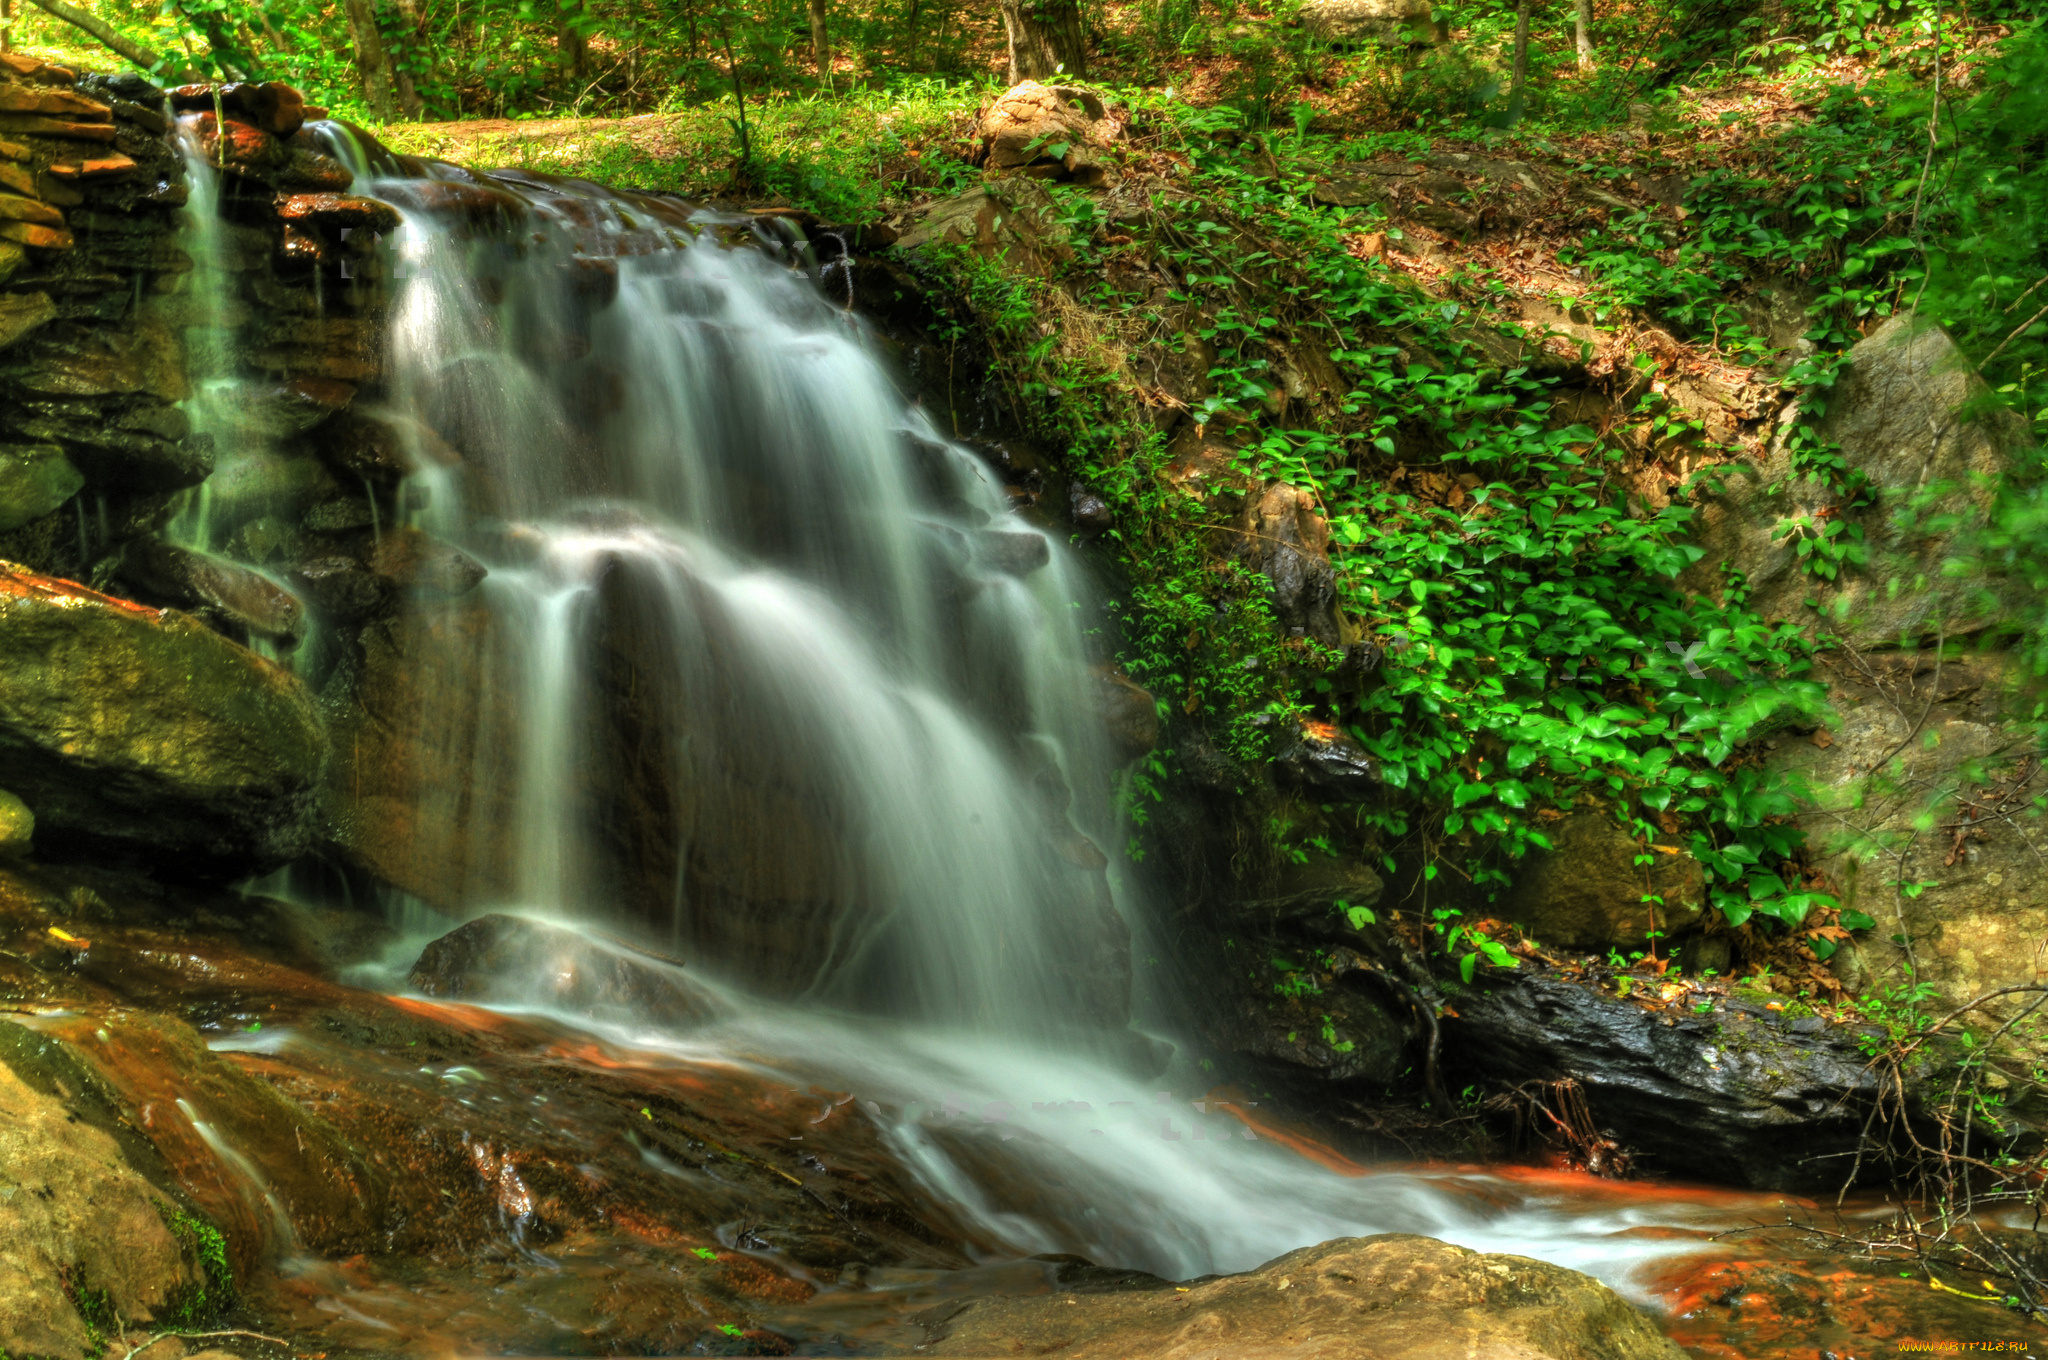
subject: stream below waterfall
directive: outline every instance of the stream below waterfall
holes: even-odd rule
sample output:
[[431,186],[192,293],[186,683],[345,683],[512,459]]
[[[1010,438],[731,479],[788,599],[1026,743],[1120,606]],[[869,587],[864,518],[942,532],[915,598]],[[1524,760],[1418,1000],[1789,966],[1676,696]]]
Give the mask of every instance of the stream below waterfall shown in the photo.
[[[980,460],[895,389],[876,343],[786,223],[516,173],[482,177],[391,156],[335,123],[313,131],[403,223],[379,249],[392,277],[384,418],[410,434],[399,522],[370,525],[379,536],[425,530],[489,570],[473,597],[409,601],[423,701],[405,715],[424,754],[405,840],[385,844],[394,881],[434,885],[384,900],[400,935],[345,981],[505,1045],[499,1067],[416,1063],[395,1040],[374,1081],[432,1091],[450,1121],[520,1112],[568,1143],[595,1139],[594,1124],[535,1074],[551,1063],[630,1071],[650,1086],[729,1091],[799,1160],[852,1123],[874,1163],[942,1211],[968,1262],[819,1273],[760,1222],[722,1222],[722,1246],[810,1285],[781,1299],[763,1285],[754,1310],[800,1354],[908,1354],[920,1335],[907,1319],[953,1296],[1045,1291],[1061,1254],[1175,1280],[1240,1271],[1330,1237],[1409,1232],[1584,1270],[1653,1311],[1698,1356],[1807,1356],[1826,1341],[1800,1307],[1862,1307],[1868,1339],[1942,1304],[1904,1291],[1883,1264],[1844,1265],[1795,1235],[1715,1236],[1835,1212],[1804,1200],[1523,1168],[1356,1165],[1282,1104],[1217,1086],[1197,1044],[1164,1032],[1132,970],[1158,920],[1111,795],[1117,761],[1091,704],[1094,669],[1108,660],[1094,584],[1055,528],[1011,503]],[[476,1165],[497,1198],[504,1240],[488,1283],[317,1257],[276,1227],[269,1304],[341,1352],[551,1353],[655,1268],[608,1239],[539,1240],[521,1173],[478,1131]],[[489,912],[538,919],[601,951],[617,938],[682,960],[683,1018],[562,1004],[563,963],[527,960],[454,1002],[422,992],[411,969],[434,938]],[[221,446],[221,468],[175,529],[194,548],[228,553],[292,463],[264,433],[237,424],[237,380],[224,362],[193,409]],[[286,1023],[216,1033],[214,1051],[256,1066],[321,1053],[325,1032]],[[260,1216],[284,1217],[271,1190],[204,1116],[180,1104]],[[203,277],[221,188],[203,159],[190,159]],[[628,1133],[645,1169],[686,1189],[717,1179]],[[315,631],[293,664],[317,687],[341,653]]]

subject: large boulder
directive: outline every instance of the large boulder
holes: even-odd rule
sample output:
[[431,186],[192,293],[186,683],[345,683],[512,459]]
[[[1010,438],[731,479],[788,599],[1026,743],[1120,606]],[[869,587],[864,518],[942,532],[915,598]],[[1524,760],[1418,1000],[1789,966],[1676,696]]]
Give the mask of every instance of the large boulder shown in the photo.
[[45,851],[65,845],[113,850],[124,858],[182,863],[195,871],[237,874],[281,863],[307,848],[312,803],[328,744],[311,695],[293,675],[179,613],[151,609],[0,563],[0,756],[9,786],[32,809]]
[[722,1009],[716,998],[687,975],[679,964],[614,941],[519,917],[493,913],[471,921],[428,944],[408,976],[411,984],[426,995],[474,1001],[548,1005],[577,1013],[674,1029],[713,1019]]
[[1698,921],[1704,897],[1704,874],[1698,862],[1673,845],[1642,844],[1605,814],[1577,811],[1546,830],[1553,850],[1531,854],[1518,873],[1506,915],[1543,944],[1584,951],[1640,947],[1654,928],[1667,936]]
[[0,1062],[0,1352],[72,1360],[99,1354],[104,1347],[79,1309],[82,1300],[104,1299],[91,1322],[173,1320],[177,1307],[205,1288],[206,1276],[166,1221],[170,1206],[125,1160],[114,1137],[77,1117],[63,1102],[31,1086]]
[[1431,0],[1308,0],[1301,10],[1301,22],[1322,41],[1342,45],[1371,41],[1397,44],[1438,42],[1448,37],[1445,28],[1433,21]]
[[1829,684],[1829,721],[1810,732],[1782,731],[1763,742],[1766,770],[1795,779],[1808,802],[1799,819],[1813,849],[1812,859],[1843,904],[1877,922],[1866,938],[1842,946],[1829,962],[1846,986],[1891,985],[1910,967],[1915,981],[1932,983],[1959,1002],[1995,988],[2048,985],[2048,961],[2039,944],[2048,931],[2048,876],[2042,873],[2040,832],[2031,812],[2048,785],[2041,746],[2025,721],[2035,702],[2022,685],[2026,670],[2017,656],[1998,652],[1936,658],[1929,650],[1854,657],[1840,652],[1821,656],[1815,675]]
[[1679,1360],[1682,1354],[1642,1312],[1589,1275],[1524,1257],[1481,1253],[1420,1236],[1390,1234],[1361,1238],[1340,1238],[1285,1254],[1252,1271],[1185,1286],[1123,1273],[1099,1293],[1072,1287],[1043,1296],[946,1302],[917,1317],[930,1341],[919,1350],[936,1356],[1059,1355],[1064,1360],[1202,1360],[1223,1355],[1322,1360],[1438,1360],[1452,1356],[1515,1360]]
[[[1888,1037],[1882,1026],[1834,1025],[1815,1015],[1794,1016],[1739,997],[1700,1011],[1612,996],[1525,968],[1488,978],[1459,995],[1441,1022],[1447,1086],[1482,1077],[1515,1087],[1533,1080],[1574,1080],[1583,1091],[1600,1136],[1615,1141],[1641,1171],[1769,1190],[1804,1192],[1840,1189],[1855,1174],[1878,1177],[1889,1171],[1882,1157],[1855,1158],[1865,1144],[1867,1122],[1889,1079],[1865,1048]],[[1908,1104],[1918,1117],[1920,1084],[1938,1075],[1948,1056],[1928,1047],[1907,1065]]]
[[1086,183],[1101,183],[1106,173],[1105,149],[1120,135],[1120,125],[1108,116],[1099,96],[1085,90],[1026,81],[1003,93],[982,116],[978,130],[989,166],[997,170],[1025,168],[1071,177]]
[[[1830,393],[1819,433],[1838,445],[1847,469],[1867,479],[1877,503],[1858,508],[1826,484],[1795,473],[1788,435],[1797,411],[1788,408],[1762,468],[1740,468],[1702,509],[1698,541],[1706,554],[1683,580],[1700,593],[1719,593],[1724,565],[1740,572],[1748,584],[1749,605],[1767,618],[1805,620],[1814,616],[1805,601],[1817,599],[1827,629],[1861,651],[1978,632],[2008,616],[2013,601],[1994,598],[1985,577],[1950,573],[1969,533],[1983,523],[1998,483],[2027,439],[2024,421],[1990,404],[1985,384],[1942,328],[1901,314],[1857,345]],[[1869,562],[1825,582],[1807,571],[1797,553],[1799,541],[1836,519],[1862,530]]]

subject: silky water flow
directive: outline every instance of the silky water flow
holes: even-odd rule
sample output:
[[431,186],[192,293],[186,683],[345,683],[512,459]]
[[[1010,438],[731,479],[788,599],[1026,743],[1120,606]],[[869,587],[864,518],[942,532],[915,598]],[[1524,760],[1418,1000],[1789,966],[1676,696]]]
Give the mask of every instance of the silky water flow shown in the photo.
[[474,601],[414,608],[469,610],[470,627],[438,630],[449,676],[421,713],[440,813],[462,820],[471,908],[533,915],[606,943],[623,937],[682,958],[707,1020],[676,1030],[624,1014],[564,1014],[540,977],[497,993],[501,1008],[533,1011],[679,1065],[730,1065],[849,1093],[917,1180],[1007,1253],[1070,1252],[1175,1278],[1239,1270],[1330,1237],[1399,1231],[1554,1260],[1641,1295],[1632,1273],[1656,1256],[1699,1246],[1691,1231],[1728,1223],[1729,1198],[1594,1196],[1475,1171],[1332,1171],[1200,1096],[1206,1082],[1185,1057],[1155,1077],[1164,1044],[1128,1029],[1131,924],[1144,931],[1138,887],[1115,875],[1114,759],[1091,697],[1096,604],[1063,541],[1019,517],[983,466],[897,393],[864,326],[819,285],[800,244],[763,226],[646,197],[507,173],[488,184],[525,220],[509,235],[422,210],[458,171],[385,158],[330,123],[319,134],[404,220],[385,261],[392,278],[387,420],[413,434],[407,518],[490,566]]

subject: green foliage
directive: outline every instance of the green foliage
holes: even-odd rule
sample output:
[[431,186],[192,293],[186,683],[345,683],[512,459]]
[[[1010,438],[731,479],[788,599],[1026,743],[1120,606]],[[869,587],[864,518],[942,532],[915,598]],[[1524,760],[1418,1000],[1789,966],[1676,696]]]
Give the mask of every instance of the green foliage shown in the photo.
[[157,1322],[170,1330],[195,1331],[216,1321],[233,1303],[237,1293],[226,1239],[217,1227],[202,1217],[165,1202],[156,1201],[157,1214],[176,1239],[185,1258],[199,1269],[202,1279],[174,1295],[157,1314]]

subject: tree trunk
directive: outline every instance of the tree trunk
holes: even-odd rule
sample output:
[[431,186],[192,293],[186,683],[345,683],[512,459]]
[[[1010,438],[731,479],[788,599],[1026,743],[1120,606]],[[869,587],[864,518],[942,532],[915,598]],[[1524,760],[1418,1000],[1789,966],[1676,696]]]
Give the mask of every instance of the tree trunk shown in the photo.
[[[143,70],[154,70],[164,64],[164,59],[154,52],[124,38],[101,20],[61,0],[33,0],[38,6],[60,19],[84,31],[110,50]],[[173,68],[173,77],[182,80],[201,80],[204,76],[184,68]]]
[[1575,35],[1578,67],[1582,71],[1593,71],[1595,64],[1593,44],[1590,35],[1590,27],[1592,19],[1592,0],[1575,0]]
[[1506,123],[1510,127],[1518,125],[1524,111],[1529,21],[1529,0],[1519,0],[1513,52],[1513,72]]
[[814,62],[820,82],[830,88],[832,81],[831,53],[827,25],[827,0],[807,0],[808,14]]
[[1045,80],[1061,75],[1078,78],[1085,76],[1082,24],[1077,0],[999,0],[1008,38],[1009,81],[1013,85],[1028,80]]
[[580,4],[575,0],[561,0],[557,13],[558,65],[564,80],[573,84],[582,82],[587,70],[587,39],[574,21],[579,17]]
[[371,0],[345,0],[345,10],[354,47],[359,78],[365,102],[379,122],[396,122],[400,115],[395,72],[377,27]]

